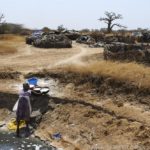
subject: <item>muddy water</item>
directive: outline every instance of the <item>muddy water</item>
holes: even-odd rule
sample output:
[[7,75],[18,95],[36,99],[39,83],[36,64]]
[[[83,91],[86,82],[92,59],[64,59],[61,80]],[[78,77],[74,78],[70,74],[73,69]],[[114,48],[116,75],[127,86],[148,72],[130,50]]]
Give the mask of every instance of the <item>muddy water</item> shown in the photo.
[[14,133],[0,132],[0,150],[56,150],[56,148],[49,146],[48,146],[39,140],[35,138],[17,138]]

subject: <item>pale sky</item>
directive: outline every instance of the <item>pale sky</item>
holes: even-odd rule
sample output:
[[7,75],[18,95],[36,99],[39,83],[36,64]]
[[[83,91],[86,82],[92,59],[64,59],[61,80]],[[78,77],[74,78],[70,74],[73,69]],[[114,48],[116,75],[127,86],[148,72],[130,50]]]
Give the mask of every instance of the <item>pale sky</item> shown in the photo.
[[98,21],[99,18],[104,16],[104,11],[111,11],[122,14],[124,19],[118,22],[128,27],[128,29],[134,29],[139,27],[144,28],[150,28],[150,0],[0,0],[0,13],[4,13],[7,22],[23,24],[26,27],[33,28],[33,29],[37,28],[41,28],[46,26],[53,29],[62,24],[69,29],[82,29],[87,28],[92,29],[97,29],[104,28],[106,25]]

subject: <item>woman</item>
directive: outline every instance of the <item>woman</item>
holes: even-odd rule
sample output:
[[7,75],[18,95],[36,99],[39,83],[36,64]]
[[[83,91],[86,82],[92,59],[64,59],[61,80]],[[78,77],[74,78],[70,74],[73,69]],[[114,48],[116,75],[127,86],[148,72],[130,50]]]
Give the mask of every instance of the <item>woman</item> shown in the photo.
[[26,124],[26,133],[30,132],[29,131],[29,124],[31,112],[31,106],[30,102],[31,90],[30,92],[29,88],[30,90],[29,85],[28,83],[24,83],[23,85],[23,89],[19,94],[19,100],[17,109],[16,114],[16,116],[17,128],[16,133],[19,138],[19,128],[20,120],[25,120]]

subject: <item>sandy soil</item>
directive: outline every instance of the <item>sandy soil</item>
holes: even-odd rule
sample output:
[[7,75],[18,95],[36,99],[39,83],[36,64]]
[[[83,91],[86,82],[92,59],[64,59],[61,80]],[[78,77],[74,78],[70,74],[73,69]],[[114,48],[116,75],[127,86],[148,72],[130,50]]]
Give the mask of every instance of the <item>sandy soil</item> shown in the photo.
[[18,52],[14,54],[7,56],[9,55],[4,56],[0,56],[0,68],[11,68],[17,71],[26,72],[35,71],[35,72],[45,68],[51,68],[55,67],[59,65],[70,64],[74,63],[81,64],[85,64],[80,60],[85,56],[89,56],[89,55],[102,53],[103,49],[97,49],[89,48],[85,45],[81,45],[74,43],[73,44],[73,48],[65,49],[48,49],[36,48],[32,46],[28,45],[24,44],[26,43],[17,44]]
[[[59,83],[57,89],[56,94],[50,96],[46,104],[41,104],[40,101],[45,100],[39,97],[39,107],[47,107],[47,112],[43,116],[41,121],[34,135],[41,137],[44,140],[48,140],[54,145],[69,150],[136,150],[134,149],[143,150],[149,150],[150,142],[150,113],[149,106],[142,104],[132,95],[117,94],[113,95],[99,95],[93,92],[88,85],[88,84],[76,86],[73,82],[69,83]],[[102,59],[102,55],[103,49],[95,48],[88,48],[87,46],[73,43],[73,49],[40,49],[21,43],[18,47],[18,51],[16,54],[4,56],[0,56],[0,69],[6,68],[10,68],[16,71],[18,71],[24,74],[30,72],[35,72],[44,69],[51,69],[59,66],[60,67],[73,64],[84,65],[88,65],[88,63],[97,59]],[[17,93],[16,87],[15,85],[20,83],[25,79],[21,78],[17,80],[1,80],[0,91],[3,92]],[[62,133],[62,140],[53,140],[52,135],[58,132]],[[1,108],[0,112],[7,116],[7,112],[6,108]],[[3,95],[2,101],[4,101],[6,94],[0,94]],[[9,102],[9,96],[7,96],[7,107]],[[5,119],[1,117],[0,120]]]

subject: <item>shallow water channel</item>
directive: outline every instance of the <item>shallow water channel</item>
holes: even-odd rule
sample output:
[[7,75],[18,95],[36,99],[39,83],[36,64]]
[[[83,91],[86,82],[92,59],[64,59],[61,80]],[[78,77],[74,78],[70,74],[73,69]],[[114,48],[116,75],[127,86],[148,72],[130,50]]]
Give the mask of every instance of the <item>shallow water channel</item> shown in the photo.
[[49,146],[48,146],[43,142],[38,139],[34,138],[17,138],[14,133],[2,132],[0,132],[0,150],[56,150],[56,148]]

